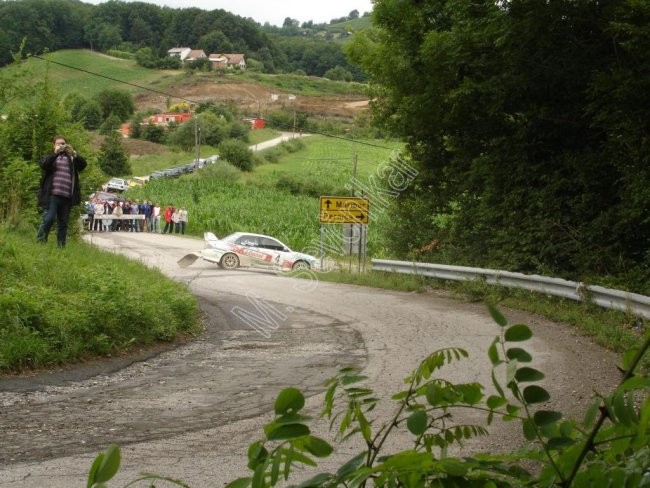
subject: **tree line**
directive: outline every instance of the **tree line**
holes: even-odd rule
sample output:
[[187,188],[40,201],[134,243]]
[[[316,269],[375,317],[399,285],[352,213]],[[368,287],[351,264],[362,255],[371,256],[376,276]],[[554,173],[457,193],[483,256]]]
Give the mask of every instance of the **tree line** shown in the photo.
[[[75,0],[1,0],[0,5],[0,66],[12,62],[11,51],[17,51],[22,39],[26,38],[24,52],[28,53],[83,48],[105,52],[115,50],[134,54],[143,49],[140,58],[145,65],[166,59],[168,49],[179,46],[202,49],[207,53],[242,53],[263,71],[271,73],[301,71],[308,75],[323,76],[327,70],[339,67],[352,73],[354,78],[361,79],[363,74],[350,66],[339,44],[316,38],[301,39],[282,36],[282,31],[268,34],[258,23],[220,9],[208,11],[197,8],[174,9],[141,2],[125,2],[113,0],[97,5],[91,5]],[[303,55],[297,56],[295,51],[304,51]]]
[[552,2],[517,0],[507,2],[448,0],[423,1],[374,1],[373,29],[359,33],[350,46],[350,55],[369,75],[377,122],[391,128],[408,142],[408,152],[419,171],[418,178],[401,194],[391,210],[389,242],[395,255],[407,255],[416,259],[564,276],[576,279],[629,288],[650,295],[650,3],[631,0],[560,0]]

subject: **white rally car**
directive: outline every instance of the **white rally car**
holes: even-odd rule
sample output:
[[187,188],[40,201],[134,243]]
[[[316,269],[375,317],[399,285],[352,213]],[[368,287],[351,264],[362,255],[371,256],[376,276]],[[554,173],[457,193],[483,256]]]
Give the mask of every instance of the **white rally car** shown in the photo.
[[179,260],[178,264],[182,267],[187,267],[199,258],[219,264],[222,268],[230,270],[240,267],[255,267],[282,271],[304,269],[319,269],[319,262],[316,257],[293,251],[277,239],[265,235],[241,232],[234,233],[219,240],[211,231],[204,234],[207,245],[205,249],[197,253],[188,254]]

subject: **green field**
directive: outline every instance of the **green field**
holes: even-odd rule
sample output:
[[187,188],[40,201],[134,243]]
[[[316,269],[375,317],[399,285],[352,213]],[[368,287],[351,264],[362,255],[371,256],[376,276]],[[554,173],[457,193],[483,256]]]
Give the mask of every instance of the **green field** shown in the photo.
[[[361,195],[360,186],[366,185],[380,166],[388,162],[393,152],[399,148],[399,144],[375,141],[376,146],[320,136],[303,137],[304,149],[285,155],[278,164],[266,164],[259,166],[251,173],[240,173],[225,162],[174,180],[156,180],[141,188],[129,190],[127,197],[145,199],[159,202],[163,205],[172,204],[185,206],[190,214],[189,234],[200,236],[207,230],[221,236],[237,231],[247,231],[273,235],[298,250],[315,252],[319,239],[319,196],[335,194],[343,196],[352,195],[346,184],[352,183],[353,159],[357,158],[357,195]],[[381,212],[376,212],[376,219],[368,225],[370,251],[375,255],[381,255]],[[328,225],[328,232],[339,232],[340,225]]]
[[[116,80],[127,82],[136,85],[157,89],[164,85],[165,81],[178,76],[178,72],[166,72],[147,69],[139,66],[132,60],[125,60],[86,50],[60,50],[36,58],[32,57],[28,61],[28,67],[33,73],[35,78],[44,78],[46,71],[63,96],[72,93],[78,93],[91,97],[106,89],[116,87]],[[133,93],[143,91],[135,86],[120,83],[119,87]],[[16,69],[12,65],[4,69]]]

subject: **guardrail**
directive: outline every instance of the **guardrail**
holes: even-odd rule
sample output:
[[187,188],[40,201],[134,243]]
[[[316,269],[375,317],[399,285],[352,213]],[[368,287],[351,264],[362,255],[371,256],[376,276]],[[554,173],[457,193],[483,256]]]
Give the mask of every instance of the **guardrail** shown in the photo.
[[638,294],[627,292],[555,278],[496,270],[448,265],[399,261],[372,259],[372,270],[403,273],[426,276],[449,280],[462,281],[482,280],[489,284],[524,289],[579,301],[587,300],[605,308],[623,311],[650,320],[650,297]]

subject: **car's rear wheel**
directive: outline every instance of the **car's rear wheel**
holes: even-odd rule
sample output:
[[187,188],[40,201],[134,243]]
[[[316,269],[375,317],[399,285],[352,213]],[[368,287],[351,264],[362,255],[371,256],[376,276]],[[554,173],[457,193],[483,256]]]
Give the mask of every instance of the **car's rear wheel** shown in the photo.
[[292,266],[292,270],[301,270],[305,269],[309,270],[310,268],[310,264],[305,261],[299,260],[301,261],[296,261]]
[[222,256],[220,262],[220,266],[225,269],[230,270],[235,269],[239,267],[239,259],[237,255],[233,253],[227,253]]

